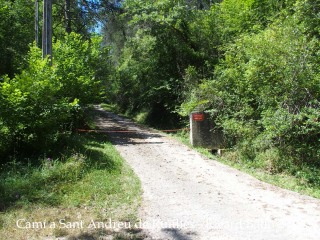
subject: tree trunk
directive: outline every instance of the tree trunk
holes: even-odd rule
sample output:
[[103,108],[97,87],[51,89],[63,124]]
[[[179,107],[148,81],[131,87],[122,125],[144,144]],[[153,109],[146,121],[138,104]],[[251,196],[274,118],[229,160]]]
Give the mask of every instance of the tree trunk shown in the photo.
[[72,30],[71,27],[71,10],[70,12],[71,5],[70,1],[72,0],[65,0],[65,28],[67,33],[70,34]]

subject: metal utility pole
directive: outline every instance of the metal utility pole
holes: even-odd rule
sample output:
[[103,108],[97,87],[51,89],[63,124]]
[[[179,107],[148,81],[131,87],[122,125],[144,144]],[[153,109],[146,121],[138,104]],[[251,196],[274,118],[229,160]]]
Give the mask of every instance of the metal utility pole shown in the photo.
[[35,41],[37,48],[39,45],[39,0],[35,0]]
[[49,56],[49,61],[51,66],[52,64],[52,0],[44,0],[43,9],[43,23],[42,42],[42,53],[44,59],[48,54]]

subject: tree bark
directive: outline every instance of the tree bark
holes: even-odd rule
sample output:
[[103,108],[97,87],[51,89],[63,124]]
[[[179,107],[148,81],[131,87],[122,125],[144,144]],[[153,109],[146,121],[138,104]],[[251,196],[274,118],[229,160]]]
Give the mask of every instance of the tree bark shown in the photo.
[[70,1],[72,0],[65,0],[65,28],[67,33],[70,34],[72,30],[71,25],[71,13],[70,9],[71,7],[71,3]]

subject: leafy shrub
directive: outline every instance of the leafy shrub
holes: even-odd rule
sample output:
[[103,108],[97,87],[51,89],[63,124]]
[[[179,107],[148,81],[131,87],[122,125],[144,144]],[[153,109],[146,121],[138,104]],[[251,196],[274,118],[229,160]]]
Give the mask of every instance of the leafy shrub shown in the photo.
[[[20,72],[22,68],[26,66],[27,62],[25,56],[28,52],[29,49],[28,44],[34,40],[34,33],[33,29],[34,23],[34,8],[33,4],[30,4],[30,1],[19,0],[11,1],[4,0],[0,0],[0,69],[0,75],[7,74],[11,77],[13,77],[15,73]],[[0,81],[1,83],[1,76]]]
[[6,152],[17,153],[22,150],[43,149],[47,147],[58,139],[61,133],[67,133],[72,131],[80,121],[83,116],[83,112],[82,108],[85,104],[94,102],[98,100],[101,94],[101,79],[95,79],[95,71],[98,67],[96,62],[99,62],[99,38],[94,38],[91,44],[87,41],[81,40],[80,36],[76,34],[71,34],[63,40],[57,41],[54,45],[54,54],[58,55],[53,60],[53,67],[49,66],[48,59],[42,60],[40,48],[32,47],[28,57],[29,67],[13,78],[5,76],[0,84],[0,131],[2,135],[0,139],[0,154]]
[[101,43],[101,37],[92,37],[90,41],[86,40],[83,40],[81,35],[74,33],[65,36],[64,39],[56,41],[53,47],[53,61],[56,75],[59,77],[60,88],[58,94],[60,98],[68,97],[68,101],[73,101],[73,99],[79,99],[82,104],[92,103],[100,100],[104,93],[104,87],[102,84],[102,78],[107,77],[102,75],[97,76],[96,72],[101,72],[102,68],[106,68],[103,70],[107,73],[108,68],[105,63],[108,59],[102,59],[102,56],[107,49],[100,47]]
[[265,151],[258,153],[256,157],[256,161],[260,163],[261,163],[262,167],[271,173],[278,173],[292,168],[292,162],[291,162],[289,157],[284,157],[278,148],[270,148]]
[[294,166],[307,164],[316,166],[320,166],[319,143],[320,136],[319,111],[320,107],[319,82],[319,51],[318,40],[306,36],[304,25],[300,24],[296,16],[290,16],[285,20],[274,23],[264,30],[257,33],[249,33],[237,38],[235,42],[227,45],[224,60],[217,66],[213,79],[202,81],[198,88],[193,90],[191,99],[182,107],[186,107],[205,102],[205,107],[209,108],[216,119],[217,123],[223,128],[231,146],[236,145],[243,159],[249,159],[258,162],[262,159],[267,163],[265,167],[272,172],[277,172]]
[[47,145],[48,137],[66,128],[65,124],[69,121],[71,110],[77,106],[77,99],[70,103],[66,98],[56,98],[57,91],[59,90],[59,83],[56,81],[57,77],[52,68],[48,65],[47,60],[40,60],[38,56],[40,52],[34,48],[30,56],[30,66],[19,75],[17,75],[12,79],[5,77],[0,86],[2,100],[0,104],[1,114],[1,121],[3,125],[2,129],[6,129],[5,134],[8,141],[9,139],[9,145],[17,150],[23,143],[40,144]]

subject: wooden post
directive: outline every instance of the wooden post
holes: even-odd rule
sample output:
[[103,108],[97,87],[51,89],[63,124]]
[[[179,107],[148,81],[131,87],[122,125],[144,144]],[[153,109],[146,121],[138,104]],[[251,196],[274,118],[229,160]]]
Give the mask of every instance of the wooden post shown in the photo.
[[43,11],[43,24],[42,43],[42,53],[44,59],[48,54],[49,56],[49,64],[52,65],[52,0],[44,0]]

